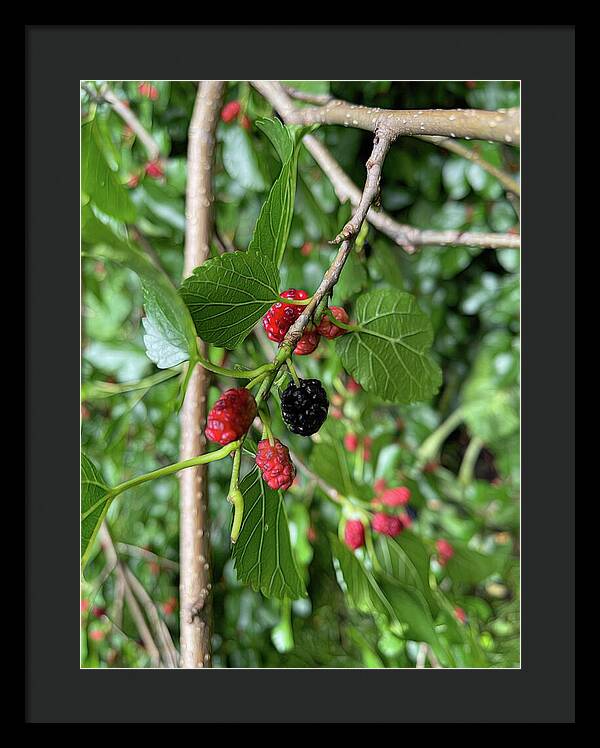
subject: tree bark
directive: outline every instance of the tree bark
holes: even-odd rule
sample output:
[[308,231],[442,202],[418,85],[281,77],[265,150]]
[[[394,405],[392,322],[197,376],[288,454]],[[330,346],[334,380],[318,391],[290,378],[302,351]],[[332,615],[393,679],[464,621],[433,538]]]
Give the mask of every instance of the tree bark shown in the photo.
[[[212,633],[211,556],[208,509],[208,489],[207,466],[199,466],[182,472],[180,478],[180,632],[181,668],[212,667],[211,637]],[[199,86],[189,130],[186,201],[186,231],[184,265],[184,279],[209,256],[213,220],[212,215],[213,194],[212,180],[216,125],[218,120],[224,86],[223,81],[202,81]],[[181,412],[180,460],[184,460],[204,453],[206,445],[204,431],[207,412],[207,395],[210,375],[203,367],[197,366],[190,380]]]

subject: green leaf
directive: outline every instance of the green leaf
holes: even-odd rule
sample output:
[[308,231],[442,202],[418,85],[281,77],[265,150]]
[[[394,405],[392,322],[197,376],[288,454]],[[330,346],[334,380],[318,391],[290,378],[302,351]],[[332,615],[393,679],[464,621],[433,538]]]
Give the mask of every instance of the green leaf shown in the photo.
[[195,357],[197,351],[195,328],[188,310],[167,275],[150,261],[144,254],[126,241],[120,239],[92,215],[86,221],[84,235],[88,240],[92,237],[100,243],[94,245],[88,253],[92,256],[106,258],[129,268],[137,274],[142,284],[144,293],[144,306],[146,314],[143,323],[146,332],[144,339],[147,356],[160,368],[169,368]]
[[386,400],[399,403],[408,403],[431,398],[438,390],[442,381],[441,369],[427,354],[433,340],[433,331],[429,319],[418,307],[413,295],[392,289],[372,291],[359,297],[356,307],[357,323],[361,330],[339,337],[336,341],[336,350],[345,369],[366,391],[374,393]]
[[184,281],[180,293],[191,314],[198,334],[202,339],[218,346],[233,349],[246,338],[256,323],[278,299],[279,274],[271,256],[258,253],[237,252],[220,256],[206,262]]
[[276,120],[257,120],[256,124],[270,139],[283,162],[282,169],[261,209],[251,241],[248,248],[249,253],[262,255],[271,258],[277,267],[280,266],[287,243],[293,215],[296,186],[298,153],[302,137],[315,127],[284,126]]
[[420,539],[410,531],[406,531],[394,539],[378,534],[375,544],[376,555],[385,571],[396,580],[418,589],[422,592],[433,612],[437,612],[437,604],[432,593],[429,583],[429,573],[430,561],[429,554]]
[[395,624],[405,631],[406,638],[430,643],[437,648],[439,643],[436,634],[432,615],[424,596],[415,588],[391,578],[377,579],[336,536],[330,535],[332,554],[337,561],[349,601],[352,607],[360,612],[384,616],[391,624]]
[[223,164],[230,177],[245,189],[259,192],[264,191],[267,187],[256,152],[253,147],[251,139],[246,131],[240,126],[235,123],[223,129]]
[[84,568],[89,558],[95,538],[109,508],[112,498],[109,490],[100,472],[89,458],[82,451],[81,456],[81,550],[82,568]]
[[292,551],[288,523],[281,493],[270,489],[262,480],[259,470],[255,468],[240,482],[240,489],[244,497],[244,514],[239,537],[233,549],[234,566],[240,581],[249,584],[256,591],[260,591],[267,597],[298,599],[306,595],[306,590],[297,568]]
[[110,169],[103,152],[101,145],[101,133],[94,120],[83,125],[81,133],[82,163],[82,191],[104,212],[108,215],[127,222],[133,222],[136,217],[136,210],[125,188],[121,185],[115,172]]
[[490,555],[483,554],[475,550],[453,542],[454,554],[444,567],[447,573],[453,581],[471,585],[480,583],[493,574],[500,572],[506,560],[506,552],[499,551]]

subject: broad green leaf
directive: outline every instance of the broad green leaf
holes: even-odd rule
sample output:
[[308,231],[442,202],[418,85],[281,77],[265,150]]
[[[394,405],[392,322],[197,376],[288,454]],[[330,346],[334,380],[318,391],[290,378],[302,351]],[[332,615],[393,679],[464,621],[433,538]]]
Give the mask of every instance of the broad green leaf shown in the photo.
[[413,295],[392,289],[372,291],[359,297],[356,307],[356,318],[361,330],[339,337],[336,341],[336,350],[346,371],[367,391],[377,394],[385,400],[400,403],[408,403],[428,399],[437,393],[442,381],[442,375],[439,366],[430,358],[428,351],[433,341],[433,332],[429,319],[418,307]]
[[488,555],[454,542],[454,554],[445,567],[446,572],[453,581],[468,584],[478,584],[493,574],[500,572],[506,561],[506,552],[499,550],[495,553]]
[[249,253],[270,257],[278,268],[280,266],[288,239],[293,214],[296,186],[298,154],[302,137],[315,127],[286,126],[273,124],[275,120],[257,120],[256,124],[270,139],[280,157],[285,157],[280,174],[272,186],[268,196],[261,209],[251,241],[248,248]]
[[100,144],[101,133],[94,120],[83,125],[81,133],[82,163],[82,191],[104,212],[108,215],[123,221],[134,221],[136,217],[136,210],[125,188],[121,185],[115,172],[110,169]]
[[279,274],[271,256],[258,253],[237,252],[220,256],[206,262],[184,281],[180,293],[191,314],[198,334],[202,339],[218,346],[233,349],[246,338],[256,323],[278,299]]
[[89,458],[82,451],[81,456],[81,549],[82,569],[86,564],[99,529],[105,517],[112,500],[107,486],[100,472]]
[[248,584],[256,591],[260,591],[267,597],[296,599],[306,595],[306,590],[293,557],[287,518],[281,494],[269,488],[263,481],[257,467],[241,481],[240,488],[244,497],[244,514],[240,533],[232,554],[236,571],[240,581]]
[[223,129],[222,137],[223,141],[223,164],[230,177],[245,189],[259,192],[264,191],[267,187],[256,152],[253,147],[251,139],[246,131],[239,125],[233,124]]
[[[167,275],[150,261],[143,253],[127,242],[113,235],[109,228],[92,216],[86,221],[84,237],[92,237],[100,243],[94,245],[88,253],[94,256],[109,259],[127,267],[137,274],[142,284],[144,293],[144,306],[146,314],[143,323],[146,332],[144,340],[148,357],[160,368],[169,368],[194,357],[197,349],[195,328],[188,310]],[[93,232],[89,233],[91,227]]]

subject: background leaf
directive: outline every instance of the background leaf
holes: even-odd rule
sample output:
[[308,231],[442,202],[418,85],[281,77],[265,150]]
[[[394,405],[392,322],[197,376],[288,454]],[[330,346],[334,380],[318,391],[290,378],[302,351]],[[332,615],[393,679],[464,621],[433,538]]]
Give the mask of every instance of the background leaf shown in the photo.
[[356,307],[357,323],[362,330],[339,337],[336,341],[336,349],[344,367],[366,391],[375,393],[384,399],[400,403],[408,403],[431,398],[438,390],[442,380],[440,369],[427,352],[433,341],[433,333],[430,321],[424,313],[420,311],[413,296],[397,290],[385,289],[362,295],[358,300]]
[[271,257],[259,253],[237,252],[220,256],[206,262],[184,281],[180,293],[191,314],[198,334],[203,340],[225,348],[233,349],[246,338],[256,323],[278,299],[279,273]]
[[238,578],[243,582],[251,585],[254,590],[259,590],[267,597],[298,599],[306,595],[305,586],[300,576],[293,556],[286,513],[280,493],[269,488],[262,480],[259,470],[255,468],[240,482],[240,488],[244,497],[244,515],[239,536],[232,553]]
[[273,143],[279,156],[285,157],[280,174],[274,183],[261,210],[248,251],[254,254],[258,253],[271,258],[278,268],[280,266],[287,243],[293,215],[297,173],[298,152],[303,135],[313,130],[314,127],[302,128],[295,126],[275,125],[272,120],[258,120],[256,125],[266,133]]
[[[95,538],[108,510],[111,500],[108,488],[100,472],[89,458],[82,451],[81,456],[81,547],[82,569],[87,564]],[[83,518],[87,511],[91,513]]]
[[116,174],[110,168],[100,146],[101,134],[95,121],[91,121],[82,126],[81,135],[82,163],[82,190],[105,213],[115,218],[125,221],[135,221],[136,211],[126,190],[120,183]]
[[168,277],[140,251],[130,244],[111,234],[110,230],[92,215],[86,223],[87,232],[91,231],[96,241],[103,242],[95,245],[88,251],[91,256],[112,260],[133,270],[139,277],[144,290],[144,305],[146,316],[143,322],[146,333],[144,340],[148,357],[160,368],[169,368],[196,356],[196,335],[194,326],[188,310]]

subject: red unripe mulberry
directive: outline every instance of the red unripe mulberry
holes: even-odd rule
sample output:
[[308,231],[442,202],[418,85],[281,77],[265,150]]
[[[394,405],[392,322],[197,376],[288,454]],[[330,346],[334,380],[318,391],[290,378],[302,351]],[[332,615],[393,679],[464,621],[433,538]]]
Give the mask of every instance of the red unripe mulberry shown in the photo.
[[436,547],[438,555],[438,561],[441,566],[443,566],[453,557],[454,553],[454,549],[452,545],[447,541],[443,539],[436,540]]
[[[317,328],[318,332],[323,336],[329,339],[333,339],[348,332],[348,331],[336,326],[334,322],[326,315],[324,315],[321,320]],[[328,309],[338,321],[347,324],[349,323],[349,318],[344,308],[333,306]]]
[[380,496],[387,488],[387,482],[384,478],[380,478],[375,481],[374,486],[375,495]]
[[388,506],[400,506],[405,505],[409,502],[411,495],[410,490],[406,487],[399,487],[395,488],[389,489],[383,492],[380,498],[380,502]]
[[[302,312],[302,305],[287,304],[284,302],[275,302],[267,312],[263,318],[263,326],[269,339],[275,342],[281,343],[292,324],[296,321]],[[303,290],[293,289],[289,289],[279,295],[283,298],[288,298],[296,300],[303,300],[308,298],[307,292]]]
[[297,355],[308,355],[314,352],[314,351],[318,346],[320,339],[320,334],[315,330],[312,331],[304,332],[302,336],[295,347],[294,352]]
[[231,101],[224,105],[221,112],[221,118],[223,122],[228,123],[237,118],[240,112],[241,106],[239,101],[235,100]]
[[375,532],[391,537],[395,537],[401,533],[404,528],[402,521],[399,517],[390,515],[383,513],[376,513],[373,518],[371,525]]
[[350,549],[355,550],[363,546],[365,542],[365,529],[363,523],[357,519],[351,519],[347,521],[344,530],[344,539],[346,544]]
[[287,490],[293,483],[296,473],[295,468],[291,460],[288,447],[277,440],[271,445],[268,439],[259,442],[256,455],[256,463],[260,469],[264,480],[271,489],[278,490]]
[[138,85],[138,90],[141,95],[153,101],[157,100],[159,97],[159,93],[157,88],[153,85],[147,82],[143,82]]
[[238,439],[247,432],[257,413],[256,403],[251,392],[244,388],[226,390],[216,402],[208,415],[206,433],[207,438],[224,446]]

